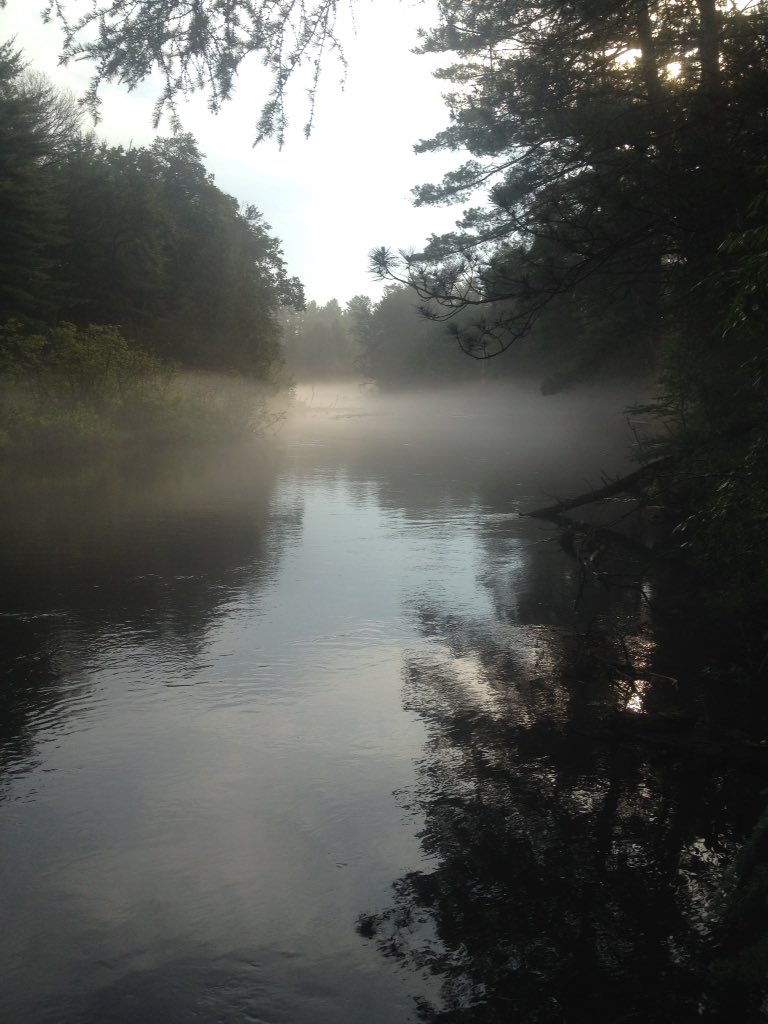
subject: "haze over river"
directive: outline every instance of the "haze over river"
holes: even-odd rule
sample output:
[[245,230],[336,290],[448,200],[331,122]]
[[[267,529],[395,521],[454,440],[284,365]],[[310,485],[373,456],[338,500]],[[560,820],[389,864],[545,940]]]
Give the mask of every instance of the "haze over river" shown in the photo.
[[[394,1024],[416,1020],[416,999],[480,1006],[466,1021],[649,1021],[701,1019],[708,1005],[697,973],[718,880],[755,818],[757,784],[750,770],[634,736],[632,720],[649,716],[698,721],[696,661],[645,610],[652,593],[589,587],[574,610],[580,573],[546,524],[517,514],[624,469],[629,433],[616,396],[568,398],[486,390],[386,400],[330,387],[302,391],[305,409],[267,445],[147,456],[89,467],[5,476],[0,601],[3,669],[0,796],[0,1020],[12,1024]],[[576,632],[600,624],[600,651],[590,676],[573,653]],[[598,669],[627,656],[638,667],[631,685]]]

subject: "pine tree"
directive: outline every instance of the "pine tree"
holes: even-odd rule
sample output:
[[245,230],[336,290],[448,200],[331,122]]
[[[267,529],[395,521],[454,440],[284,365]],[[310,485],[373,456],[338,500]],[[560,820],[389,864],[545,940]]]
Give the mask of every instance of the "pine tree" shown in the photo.
[[22,91],[20,82],[24,67],[20,54],[8,42],[0,46],[0,324],[12,317],[27,319],[40,318],[56,304],[50,277],[53,262],[50,251],[58,232],[57,212],[45,164],[50,149],[44,122],[44,106],[39,97]]
[[432,238],[422,253],[405,255],[377,249],[373,262],[382,275],[411,283],[425,300],[438,299],[448,319],[460,308],[476,309],[473,326],[455,331],[467,351],[478,356],[493,355],[527,334],[552,303],[568,302],[576,329],[596,341],[657,334],[673,322],[686,331],[709,331],[715,313],[690,289],[718,264],[718,247],[729,230],[737,230],[759,182],[757,170],[766,157],[768,54],[763,44],[768,16],[763,3],[741,9],[712,0],[671,4],[658,0],[542,0],[534,4],[517,0],[441,0],[441,24],[423,38],[423,52],[458,54],[456,62],[440,74],[453,86],[448,101],[452,122],[441,134],[417,147],[422,151],[469,151],[470,158],[438,184],[415,190],[419,205],[463,201],[484,193],[489,205],[467,211],[455,233]]

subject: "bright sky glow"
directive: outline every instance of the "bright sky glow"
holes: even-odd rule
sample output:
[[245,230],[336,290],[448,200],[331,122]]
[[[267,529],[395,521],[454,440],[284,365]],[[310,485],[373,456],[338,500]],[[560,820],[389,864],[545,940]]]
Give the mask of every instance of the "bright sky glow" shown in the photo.
[[[615,63],[619,65],[633,65],[642,58],[642,51],[637,48],[632,48],[621,52],[615,58]],[[678,61],[674,61],[664,65],[664,75],[670,80],[679,77],[682,72],[682,63]]]
[[[308,109],[300,81],[292,89],[292,125],[282,152],[272,143],[251,146],[266,81],[257,57],[242,68],[234,98],[215,116],[201,95],[180,108],[185,129],[193,133],[218,186],[241,201],[255,203],[282,242],[289,271],[302,279],[309,299],[324,303],[335,296],[342,303],[360,292],[377,298],[382,286],[367,273],[367,255],[372,247],[419,248],[430,234],[450,230],[459,214],[458,209],[412,208],[409,189],[422,182],[440,180],[444,171],[456,166],[457,155],[414,155],[411,148],[419,139],[431,137],[447,123],[448,116],[441,98],[441,85],[430,73],[440,62],[430,57],[412,55],[418,26],[435,24],[433,1],[358,0],[354,28],[348,22],[343,29],[348,67],[345,90],[339,89],[340,69],[329,61],[320,92],[312,137],[306,141],[302,131]],[[87,63],[58,67],[61,33],[39,19],[44,0],[9,0],[0,14],[0,40],[14,36],[32,66],[81,96],[91,75]],[[145,145],[154,137],[150,118],[160,85],[149,80],[131,94],[117,86],[104,89],[103,119],[96,132],[111,143]],[[158,134],[170,134],[166,124]]]

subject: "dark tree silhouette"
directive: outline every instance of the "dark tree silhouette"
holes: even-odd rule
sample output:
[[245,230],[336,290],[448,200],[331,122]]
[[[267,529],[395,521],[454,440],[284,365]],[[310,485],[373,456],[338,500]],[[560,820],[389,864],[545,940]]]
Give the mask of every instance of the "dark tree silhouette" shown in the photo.
[[[712,329],[713,307],[701,293],[691,297],[690,288],[718,265],[718,248],[726,234],[739,226],[759,183],[758,167],[766,157],[766,12],[763,5],[730,6],[715,0],[675,4],[651,0],[603,0],[599,2],[441,0],[439,25],[424,36],[421,51],[459,57],[439,75],[449,82],[450,126],[417,150],[469,153],[469,158],[440,183],[415,189],[417,205],[466,201],[483,192],[489,203],[465,213],[456,232],[432,238],[422,252],[396,254],[382,247],[372,254],[373,266],[382,276],[411,284],[425,303],[425,314],[449,321],[467,353],[482,358],[502,351],[531,332],[545,310],[558,303],[571,310],[571,334],[589,335],[594,347],[606,336],[613,350],[627,339],[670,334],[672,326],[701,335]],[[474,322],[456,326],[456,312],[475,310]]]

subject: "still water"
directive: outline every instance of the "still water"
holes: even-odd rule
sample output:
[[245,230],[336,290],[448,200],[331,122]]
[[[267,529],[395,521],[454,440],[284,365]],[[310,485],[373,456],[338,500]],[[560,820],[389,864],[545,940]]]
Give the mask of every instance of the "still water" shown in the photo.
[[[528,394],[418,396],[387,403],[358,392],[306,390],[304,411],[265,445],[170,454],[5,478],[0,617],[4,679],[0,723],[0,1020],[13,1024],[399,1024],[439,1012],[443,1021],[695,1020],[709,1008],[699,975],[721,877],[755,819],[759,771],[723,763],[692,740],[682,754],[663,729],[695,729],[696,666],[681,680],[678,648],[651,619],[649,587],[586,595],[574,610],[579,570],[552,540],[551,528],[517,513],[621,469],[628,433],[615,401],[540,399]],[[638,734],[633,722],[649,716],[665,725]],[[599,650],[575,640],[587,628]]]

